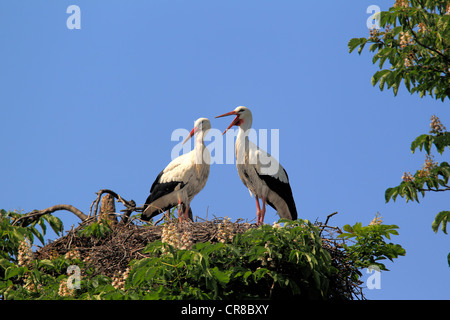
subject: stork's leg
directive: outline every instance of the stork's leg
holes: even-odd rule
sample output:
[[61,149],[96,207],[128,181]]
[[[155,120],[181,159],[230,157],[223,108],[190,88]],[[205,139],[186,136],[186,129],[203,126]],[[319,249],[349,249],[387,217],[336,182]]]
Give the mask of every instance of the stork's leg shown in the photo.
[[186,207],[184,213],[184,218],[187,222],[189,219],[189,211],[190,205],[188,204],[186,204]]
[[177,206],[177,211],[179,219],[179,222],[181,222],[182,218],[182,214],[181,210],[182,212],[181,205],[181,199],[179,199],[178,208]]
[[260,224],[260,218],[261,210],[259,202],[259,198],[255,196],[257,209],[257,226],[261,225]]
[[260,224],[262,225],[264,220],[266,209],[266,198],[264,195],[262,198],[262,207],[263,205],[262,209],[260,213]]

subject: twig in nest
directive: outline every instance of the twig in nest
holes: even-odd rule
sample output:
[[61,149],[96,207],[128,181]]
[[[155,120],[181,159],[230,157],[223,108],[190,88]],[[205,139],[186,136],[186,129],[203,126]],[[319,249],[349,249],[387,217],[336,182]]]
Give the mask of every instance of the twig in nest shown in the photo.
[[331,227],[327,226],[327,224],[330,218],[335,215],[339,213],[337,212],[338,211],[334,212],[328,215],[326,220],[324,224],[320,226],[321,230],[319,234],[319,236],[321,236],[323,231],[326,228],[324,227],[328,227],[334,229],[340,230],[339,228],[335,227]]
[[339,213],[337,211],[333,213],[328,215],[326,220],[324,224],[327,225],[329,219],[333,216]]

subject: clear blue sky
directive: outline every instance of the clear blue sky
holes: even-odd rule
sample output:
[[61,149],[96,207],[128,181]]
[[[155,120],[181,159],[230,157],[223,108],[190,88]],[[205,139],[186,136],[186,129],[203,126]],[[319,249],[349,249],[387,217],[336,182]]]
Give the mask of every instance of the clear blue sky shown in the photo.
[[[323,221],[329,213],[339,211],[329,223],[339,226],[361,222],[367,225],[379,211],[385,224],[398,224],[400,236],[392,238],[406,249],[406,256],[386,265],[391,271],[381,273],[381,290],[364,290],[368,299],[450,299],[450,270],[446,261],[450,236],[431,231],[431,224],[437,212],[449,209],[447,194],[429,194],[419,203],[407,203],[402,199],[385,204],[384,189],[399,184],[403,171],[415,172],[424,162],[424,153],[411,154],[409,147],[414,137],[428,132],[431,115],[436,114],[449,129],[448,103],[410,95],[403,87],[396,98],[391,91],[383,92],[369,84],[371,76],[376,70],[370,53],[348,54],[347,42],[350,38],[368,35],[366,8],[374,3],[386,11],[394,1],[325,1],[317,2],[253,0],[89,1],[78,0],[30,1],[5,0],[0,2],[0,120],[0,209],[29,211],[63,203],[71,204],[87,213],[97,191],[102,188],[113,189],[124,197],[142,204],[156,175],[169,163],[171,150],[178,143],[171,140],[172,130],[179,128],[190,130],[196,118],[209,117],[214,128],[225,129],[233,118],[213,119],[243,104],[252,110],[254,129],[280,129],[280,161],[288,172],[300,218]],[[194,214],[202,217],[225,216],[252,220],[255,216],[255,203],[239,178],[234,164],[213,166],[206,187],[192,202]],[[68,30],[66,8],[73,3],[81,8],[81,30]],[[67,229],[79,222],[70,212],[57,213]],[[273,208],[268,208],[265,222],[271,223],[277,219]]]

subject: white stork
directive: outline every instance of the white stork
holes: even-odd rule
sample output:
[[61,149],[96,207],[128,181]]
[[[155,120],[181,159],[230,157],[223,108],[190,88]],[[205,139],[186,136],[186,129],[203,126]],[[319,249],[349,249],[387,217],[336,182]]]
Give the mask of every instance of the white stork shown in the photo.
[[210,168],[210,153],[204,143],[204,138],[211,126],[210,121],[206,118],[200,118],[195,121],[194,127],[190,133],[183,142],[183,144],[195,135],[195,144],[193,150],[176,158],[168,164],[166,168],[160,172],[150,189],[150,194],[145,203],[142,215],[142,220],[148,220],[157,215],[178,205],[178,211],[180,222],[182,217],[180,211],[183,207],[184,214],[184,218],[188,219],[190,208],[190,203],[195,196],[203,189],[208,179]]
[[[266,202],[277,211],[278,215],[282,218],[293,220],[297,220],[297,212],[287,173],[277,160],[263,150],[258,147],[248,139],[249,132],[252,124],[252,115],[250,109],[240,106],[234,110],[225,114],[215,117],[217,118],[226,116],[235,115],[236,117],[222,134],[224,134],[234,125],[238,126],[239,128],[235,146],[237,171],[240,177],[245,186],[249,189],[250,193],[255,195],[257,210],[257,226],[263,223],[266,210]],[[259,198],[262,198],[262,210],[259,203]],[[276,169],[269,170],[268,167]]]

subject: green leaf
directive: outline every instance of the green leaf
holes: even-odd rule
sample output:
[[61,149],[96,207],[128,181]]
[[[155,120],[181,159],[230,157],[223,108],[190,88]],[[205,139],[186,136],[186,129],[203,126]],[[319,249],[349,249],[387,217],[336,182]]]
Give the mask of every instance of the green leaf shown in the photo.
[[[358,54],[360,55],[367,42],[366,41],[362,41],[358,50]],[[366,40],[365,38],[364,40]]]
[[247,281],[247,279],[251,274],[252,276],[252,272],[251,271],[247,271],[243,276],[244,281]]
[[434,139],[434,137],[430,135],[426,134],[423,134],[419,136],[411,143],[411,150],[413,154],[418,146],[421,152],[424,147],[428,155],[429,154],[430,154],[431,147]]
[[397,187],[393,187],[395,188],[390,188],[386,189],[385,194],[385,200],[387,204],[390,201],[391,197],[394,202],[399,194],[399,188]]
[[384,88],[384,83],[386,80],[387,75],[392,71],[386,69],[385,70],[377,71],[373,76],[371,80],[371,84],[374,86],[379,82],[382,77],[383,79],[383,83],[381,84],[380,82],[380,87],[381,91],[383,86]]
[[313,276],[316,286],[319,287],[321,286],[320,273],[315,270],[313,272]]
[[269,274],[269,270],[265,268],[259,268],[253,273],[253,277],[255,281],[257,281],[263,278],[268,272]]
[[5,279],[9,279],[16,276],[21,275],[22,275],[28,270],[26,267],[22,267],[12,266],[7,269],[6,270],[5,275]]
[[53,269],[54,267],[54,265],[51,260],[45,259],[41,260],[39,260],[38,265],[38,267],[45,267]]
[[[37,222],[41,228],[42,230],[42,234],[44,235],[46,234],[46,230],[47,228],[44,221],[45,217],[45,215],[43,219],[38,219]],[[32,224],[33,228],[35,226],[36,222]]]
[[[350,53],[357,47],[361,45],[364,46],[367,41],[367,39],[365,38],[352,38],[348,43],[349,53]],[[359,54],[362,49],[360,47],[359,51],[360,49]]]
[[52,215],[45,215],[44,218],[50,225],[50,226],[55,233],[59,236],[62,234],[63,230],[63,225],[62,221],[58,218]]
[[218,269],[218,267],[214,267],[211,271],[212,275],[220,282],[218,283],[224,284],[228,283],[230,281],[230,277],[224,272]]
[[434,139],[432,141],[434,144],[438,152],[442,155],[442,154],[444,151],[445,147],[446,147],[450,146],[450,132],[445,132],[445,133],[437,135],[436,137],[433,136]]
[[43,235],[34,227],[29,227],[29,229],[32,233],[33,234],[38,238],[43,245],[45,245],[45,241]]
[[345,224],[347,225],[343,225],[345,226],[343,227],[344,231],[351,233],[353,233],[353,229],[349,224]]
[[432,229],[436,234],[440,226],[441,226],[441,230],[446,234],[447,234],[447,224],[449,220],[450,216],[450,211],[441,211],[436,215],[435,219],[432,224]]

